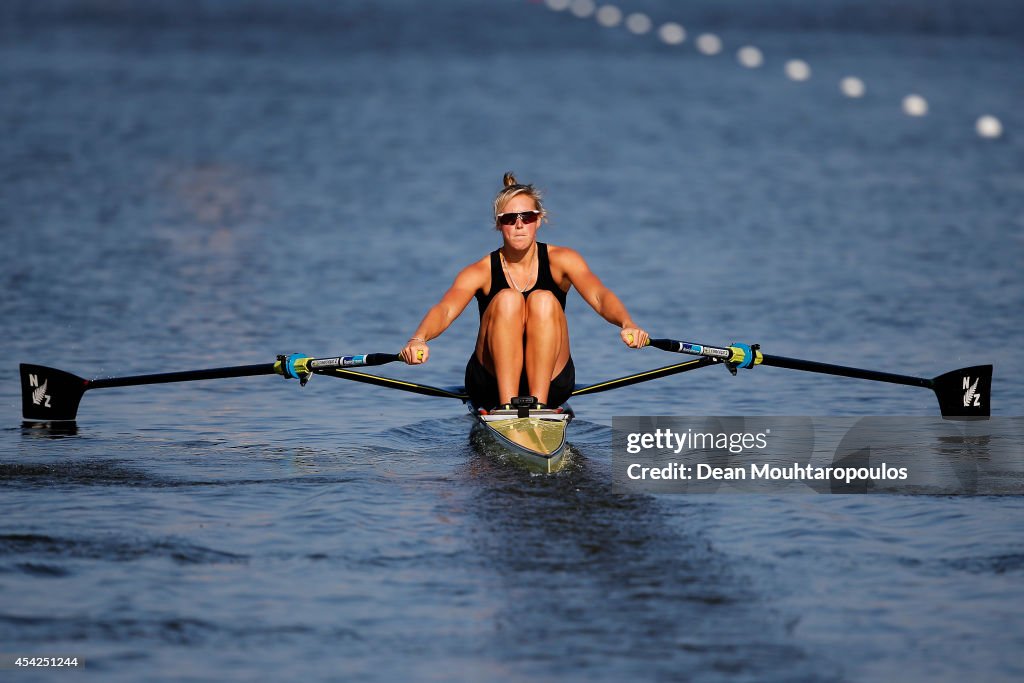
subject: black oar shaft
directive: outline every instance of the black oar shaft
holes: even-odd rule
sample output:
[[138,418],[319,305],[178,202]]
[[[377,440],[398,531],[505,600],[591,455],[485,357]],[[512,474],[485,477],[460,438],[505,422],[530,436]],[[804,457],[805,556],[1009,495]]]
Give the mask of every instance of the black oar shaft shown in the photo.
[[[278,363],[264,363],[244,366],[235,366],[175,372],[95,379],[86,381],[85,389],[105,388],[229,378],[265,375],[278,373]],[[324,368],[372,366],[385,364],[401,360],[397,354],[374,353],[357,356],[351,356],[317,359],[309,359],[309,367],[315,371],[323,371]]]
[[778,356],[763,355],[762,365],[854,378],[929,388],[933,388],[933,380],[925,378],[868,370],[850,367]]
[[107,388],[190,381],[228,378],[275,374],[275,363],[265,363],[252,365],[203,369],[199,370],[175,372],[95,379],[86,381],[85,389]]
[[[761,354],[756,364],[817,373],[928,388],[934,388],[934,383],[932,379],[869,370],[813,361]],[[649,339],[649,345],[667,351],[713,358],[728,361],[732,355],[733,348],[719,347],[667,339]]]

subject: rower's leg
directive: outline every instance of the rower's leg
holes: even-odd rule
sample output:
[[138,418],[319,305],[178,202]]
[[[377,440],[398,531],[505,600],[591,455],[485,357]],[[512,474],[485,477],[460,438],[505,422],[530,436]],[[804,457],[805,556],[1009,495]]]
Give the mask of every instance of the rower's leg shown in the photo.
[[531,393],[540,403],[547,403],[551,380],[565,367],[569,357],[569,342],[567,324],[564,312],[555,296],[550,291],[538,290],[530,294],[527,300],[525,359],[525,367]]
[[476,349],[477,358],[497,379],[500,402],[504,404],[509,403],[513,397],[518,395],[523,366],[524,354],[523,339],[526,321],[526,303],[521,293],[511,289],[503,289],[496,294],[489,304],[481,321],[481,326]]

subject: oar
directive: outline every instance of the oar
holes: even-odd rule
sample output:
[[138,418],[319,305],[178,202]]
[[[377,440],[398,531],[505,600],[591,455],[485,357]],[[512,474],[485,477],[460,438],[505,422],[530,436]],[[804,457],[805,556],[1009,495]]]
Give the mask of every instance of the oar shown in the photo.
[[327,358],[314,358],[300,354],[281,356],[271,363],[119,377],[85,379],[65,371],[40,365],[20,364],[23,417],[26,421],[35,422],[75,421],[80,400],[85,392],[94,389],[230,378],[275,374],[297,379],[304,385],[312,374],[322,374],[382,385],[426,395],[459,398],[458,389],[445,389],[394,380],[351,371],[350,368],[381,365],[401,360],[397,354],[375,353]]
[[693,370],[718,363],[713,358],[700,358],[694,360],[690,360],[626,376],[590,384],[576,384],[572,392],[572,396],[588,395],[602,392],[656,379]]
[[750,368],[761,365],[926,388],[933,390],[938,400],[942,417],[989,417],[993,365],[979,365],[952,371],[933,378],[926,378],[882,372],[826,363],[763,354],[758,345],[734,344],[727,347],[719,347],[667,339],[650,339],[648,345],[667,351],[711,358],[725,363],[735,375],[736,368]]

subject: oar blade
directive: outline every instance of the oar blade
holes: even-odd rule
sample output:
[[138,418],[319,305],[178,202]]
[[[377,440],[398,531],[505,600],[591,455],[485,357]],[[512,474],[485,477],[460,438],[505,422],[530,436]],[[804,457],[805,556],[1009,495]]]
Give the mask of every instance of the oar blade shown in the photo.
[[991,402],[991,386],[993,365],[979,365],[952,371],[944,374],[933,379],[933,387],[939,402],[942,416],[948,418],[990,418]]
[[75,421],[79,404],[88,384],[85,379],[64,371],[40,365],[19,364],[22,393],[22,408],[24,420],[32,422],[44,422]]

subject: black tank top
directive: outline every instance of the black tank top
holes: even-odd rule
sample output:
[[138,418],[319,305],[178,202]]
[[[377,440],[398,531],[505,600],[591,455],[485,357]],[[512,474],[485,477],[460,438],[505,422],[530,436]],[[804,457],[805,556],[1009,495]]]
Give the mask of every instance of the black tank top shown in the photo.
[[[566,304],[566,292],[559,287],[552,276],[548,256],[547,244],[537,242],[538,270],[537,280],[533,287],[523,293],[524,297],[537,290],[543,290],[550,291],[557,299],[564,311]],[[490,253],[491,283],[490,292],[485,295],[481,289],[475,293],[481,318],[494,296],[502,289],[511,288],[505,277],[500,258],[500,250],[496,250]]]

